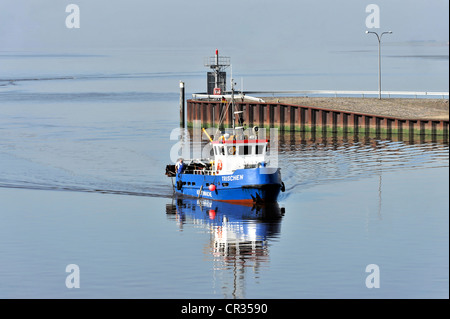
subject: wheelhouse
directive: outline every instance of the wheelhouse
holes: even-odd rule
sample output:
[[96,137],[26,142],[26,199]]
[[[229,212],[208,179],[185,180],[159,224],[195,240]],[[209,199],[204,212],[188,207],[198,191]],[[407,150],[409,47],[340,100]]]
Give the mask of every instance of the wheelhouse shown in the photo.
[[233,141],[234,140],[229,140],[225,141],[217,141],[213,142],[213,150],[215,156],[233,156],[237,155],[239,156],[260,157],[264,157],[268,152],[268,140],[239,140]]
[[266,155],[268,155],[269,150],[268,145],[269,141],[265,139],[252,139],[238,140],[230,139],[226,140],[222,138],[217,141],[212,142],[212,145],[214,153],[214,167],[213,169],[216,174],[232,174],[236,169],[243,168],[251,168],[264,167],[268,164],[266,161]]

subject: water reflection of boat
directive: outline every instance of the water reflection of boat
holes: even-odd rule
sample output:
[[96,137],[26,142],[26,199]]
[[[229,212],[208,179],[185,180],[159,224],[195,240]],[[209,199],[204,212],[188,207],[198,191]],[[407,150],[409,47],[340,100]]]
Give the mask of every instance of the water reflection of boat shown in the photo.
[[279,236],[281,228],[281,221],[285,211],[277,202],[264,205],[244,206],[204,199],[196,199],[175,197],[172,203],[166,205],[167,217],[175,219],[181,230],[185,224],[194,224],[203,228],[210,235],[210,239],[207,250],[212,256],[214,273],[218,272],[215,277],[221,280],[220,286],[226,296],[234,298],[244,298],[245,284],[244,280],[246,269],[253,269],[256,273],[260,267],[268,262],[269,258],[268,242]]
[[232,236],[235,240],[239,239],[240,243],[255,240],[265,240],[270,237],[275,236],[280,232],[280,223],[281,219],[284,214],[284,209],[276,202],[270,204],[249,206],[239,205],[203,199],[198,199],[175,197],[173,204],[166,204],[166,214],[175,214],[177,219],[181,224],[189,221],[202,224],[216,232],[218,241],[225,243],[227,236]]

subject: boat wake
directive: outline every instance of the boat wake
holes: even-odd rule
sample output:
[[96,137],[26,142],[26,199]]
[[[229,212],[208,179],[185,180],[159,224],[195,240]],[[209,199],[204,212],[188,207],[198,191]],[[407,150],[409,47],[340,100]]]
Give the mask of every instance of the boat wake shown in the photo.
[[[173,196],[172,181],[162,174],[163,158],[140,151],[133,152],[123,145],[108,146],[107,141],[81,142],[70,142],[66,140],[62,143],[39,142],[26,140],[25,145],[15,143],[7,144],[11,137],[3,134],[5,144],[0,152],[0,188],[6,188],[61,191],[169,198]],[[320,141],[297,141],[279,144],[279,162],[286,191],[279,196],[279,203],[287,200],[290,196],[316,186],[344,181],[358,180],[400,170],[410,170],[448,167],[449,156],[447,143],[436,143],[410,144],[400,141],[370,139],[366,141],[335,141],[327,143]]]
[[173,195],[172,188],[165,185],[155,185],[147,187],[144,191],[139,189],[135,190],[115,189],[100,188],[92,187],[87,187],[71,185],[65,185],[38,184],[23,182],[15,182],[1,181],[0,179],[0,188],[24,189],[31,190],[61,191],[76,192],[95,193],[116,195],[139,196],[147,197],[168,198],[172,198]]
[[448,167],[449,155],[449,149],[447,144],[435,143],[409,144],[402,141],[398,141],[369,139],[363,142],[351,142],[333,141],[329,143],[317,142],[311,142],[297,145],[287,144],[281,146],[280,156],[283,176],[286,186],[286,193],[282,194],[281,199],[285,198],[294,193],[298,193],[305,189],[319,185],[342,181],[350,181],[380,175],[386,172],[392,172],[400,170],[414,170],[419,169]]

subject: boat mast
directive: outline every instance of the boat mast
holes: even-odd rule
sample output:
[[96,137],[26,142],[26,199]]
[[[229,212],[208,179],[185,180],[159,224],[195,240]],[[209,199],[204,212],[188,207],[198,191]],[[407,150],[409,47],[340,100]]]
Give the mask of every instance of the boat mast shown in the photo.
[[231,97],[232,111],[233,117],[232,126],[233,130],[233,134],[235,134],[235,119],[236,115],[235,108],[234,91],[234,80],[232,77],[231,82],[231,89],[232,93]]
[[[233,131],[235,135],[235,131],[240,129],[244,129],[243,121],[242,116],[243,111],[241,110],[237,110],[236,112],[236,108],[234,96],[234,86],[235,84],[233,79],[231,79],[231,88],[232,92],[231,99],[232,104],[233,124]],[[238,127],[236,127],[236,116],[238,119]]]

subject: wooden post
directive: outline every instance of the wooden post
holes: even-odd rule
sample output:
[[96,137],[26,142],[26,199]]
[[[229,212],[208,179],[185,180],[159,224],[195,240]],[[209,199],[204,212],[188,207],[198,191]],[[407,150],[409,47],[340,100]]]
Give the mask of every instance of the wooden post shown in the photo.
[[185,89],[184,82],[180,81],[180,127],[185,128]]

